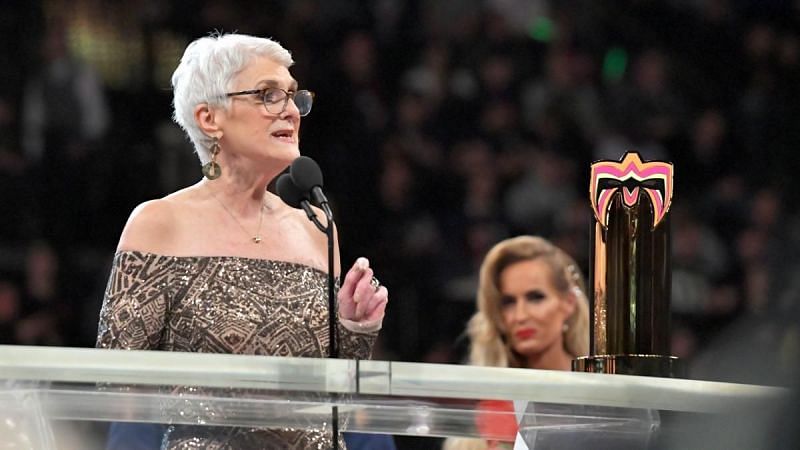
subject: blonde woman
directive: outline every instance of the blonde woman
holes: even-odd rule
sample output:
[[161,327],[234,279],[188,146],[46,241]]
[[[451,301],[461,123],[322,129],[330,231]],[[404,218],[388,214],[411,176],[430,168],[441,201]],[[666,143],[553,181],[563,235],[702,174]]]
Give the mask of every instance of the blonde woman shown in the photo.
[[[571,370],[571,362],[575,357],[588,354],[589,334],[589,311],[583,278],[574,260],[564,252],[545,239],[533,236],[520,236],[499,242],[487,253],[480,270],[480,282],[477,299],[477,311],[469,322],[467,332],[470,339],[469,363],[474,365],[555,370]],[[476,439],[447,439],[443,450],[464,450],[496,448],[500,443]]]

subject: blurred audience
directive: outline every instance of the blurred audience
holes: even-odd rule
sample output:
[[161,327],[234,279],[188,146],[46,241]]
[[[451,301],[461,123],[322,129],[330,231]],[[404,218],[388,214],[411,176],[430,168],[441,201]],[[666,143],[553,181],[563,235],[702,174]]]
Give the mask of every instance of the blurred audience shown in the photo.
[[[450,363],[465,361],[470,345],[462,331],[473,313],[481,259],[495,243],[517,234],[540,234],[574,257],[582,273],[589,273],[591,209],[587,195],[589,165],[598,158],[618,159],[627,150],[674,162],[673,243],[673,353],[689,361],[692,378],[765,384],[796,384],[800,299],[800,162],[800,101],[800,7],[795,2],[622,0],[613,7],[590,0],[506,0],[359,2],[346,0],[267,2],[268,14],[253,14],[255,2],[200,3],[197,14],[185,14],[189,1],[119,3],[102,0],[13,1],[3,7],[0,30],[13,37],[0,44],[0,228],[0,344],[93,346],[99,306],[119,230],[132,206],[196,182],[196,165],[190,144],[171,120],[167,75],[187,42],[217,29],[269,36],[300,52],[294,71],[302,87],[316,91],[315,111],[304,130],[302,152],[318,160],[325,174],[325,189],[337,213],[343,261],[367,253],[396,297],[374,352],[377,359]],[[398,437],[398,448],[438,448],[438,444]],[[718,448],[748,448],[732,434]]]
[[94,170],[94,153],[98,151],[102,139],[110,124],[110,115],[100,80],[92,67],[75,57],[68,46],[66,26],[61,20],[53,20],[47,25],[41,44],[39,68],[34,72],[25,85],[22,100],[21,142],[25,158],[32,168],[32,175],[37,178],[37,200],[43,235],[59,248],[72,245],[83,233],[77,231],[91,226],[90,218],[97,214],[100,204],[96,199],[104,193],[105,187],[98,184],[104,175]]
[[[129,14],[101,14],[112,2],[57,0],[16,7],[0,25],[9,34],[29,24],[35,32],[20,34],[20,50],[4,46],[1,61],[12,60],[11,53],[28,56],[0,90],[0,184],[5,212],[0,219],[0,341],[23,344],[90,345],[90,321],[75,320],[96,305],[116,237],[128,211],[136,204],[193,182],[191,149],[169,120],[169,101],[157,68],[176,63],[174,49],[217,28],[270,36],[304,50],[296,68],[301,86],[317,91],[315,111],[303,136],[303,152],[317,159],[325,172],[326,190],[338,214],[343,260],[368,253],[397,293],[376,357],[413,361],[457,362],[463,360],[467,344],[459,336],[471,314],[481,258],[496,242],[517,234],[541,234],[573,256],[585,274],[589,269],[588,169],[594,158],[618,158],[627,150],[675,163],[673,226],[674,352],[691,362],[708,359],[709,343],[745,317],[765,349],[787,348],[789,323],[768,319],[798,308],[800,276],[800,186],[793,181],[800,168],[800,105],[800,39],[797,28],[798,5],[772,1],[769,8],[753,8],[753,2],[622,1],[614,10],[588,0],[553,2],[469,1],[455,8],[447,2],[358,2],[309,0],[272,8],[268,17],[248,13],[250,2],[233,2],[222,8],[206,2],[201,14],[183,15],[184,1],[138,2],[128,7]],[[123,58],[141,71],[128,75],[129,85],[107,77]],[[141,50],[122,54],[99,36],[114,36]],[[140,30],[116,37],[114,30]]]

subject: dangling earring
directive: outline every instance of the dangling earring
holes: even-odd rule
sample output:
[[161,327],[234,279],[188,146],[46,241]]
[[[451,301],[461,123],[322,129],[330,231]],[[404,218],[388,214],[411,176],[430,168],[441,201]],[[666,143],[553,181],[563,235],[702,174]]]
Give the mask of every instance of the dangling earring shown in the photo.
[[569,329],[569,324],[566,322],[564,322],[562,328],[562,333],[567,333]]
[[202,166],[202,172],[205,177],[210,180],[214,180],[218,178],[221,174],[221,169],[219,165],[216,161],[216,156],[220,153],[221,149],[217,137],[213,137],[213,142],[210,149],[211,156],[211,160],[209,162]]

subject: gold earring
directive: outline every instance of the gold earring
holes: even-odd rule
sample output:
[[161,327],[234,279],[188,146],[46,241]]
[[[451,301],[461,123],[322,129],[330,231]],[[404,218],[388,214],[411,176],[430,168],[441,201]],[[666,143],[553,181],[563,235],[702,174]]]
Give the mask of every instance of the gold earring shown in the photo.
[[210,149],[211,156],[211,160],[209,162],[202,166],[202,172],[205,177],[210,180],[214,180],[218,178],[221,174],[221,169],[219,165],[216,161],[216,156],[220,153],[221,149],[217,137],[213,137],[213,142]]

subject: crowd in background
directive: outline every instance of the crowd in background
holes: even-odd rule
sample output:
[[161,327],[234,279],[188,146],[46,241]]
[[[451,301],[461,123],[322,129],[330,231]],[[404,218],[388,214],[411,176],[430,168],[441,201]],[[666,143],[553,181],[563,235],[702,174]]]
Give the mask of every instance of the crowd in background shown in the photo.
[[765,370],[744,381],[768,383],[800,345],[797,319],[800,302],[800,156],[800,9],[791,1],[701,0],[646,1],[444,0],[157,1],[45,0],[3,2],[0,27],[0,206],[0,344],[93,346],[99,308],[119,232],[133,206],[197,181],[203,175],[190,145],[170,118],[169,76],[186,42],[217,29],[273,37],[295,53],[294,75],[302,87],[317,92],[313,112],[302,121],[301,151],[318,161],[325,175],[325,190],[336,212],[344,266],[363,253],[393,293],[376,358],[408,361],[463,362],[465,346],[464,327],[474,308],[478,264],[488,249],[500,239],[519,234],[541,234],[571,254],[588,274],[592,216],[588,195],[589,164],[598,159],[618,159],[627,150],[675,164],[675,191],[671,210],[673,353],[701,366],[716,340],[747,319],[737,333],[762,354]]

